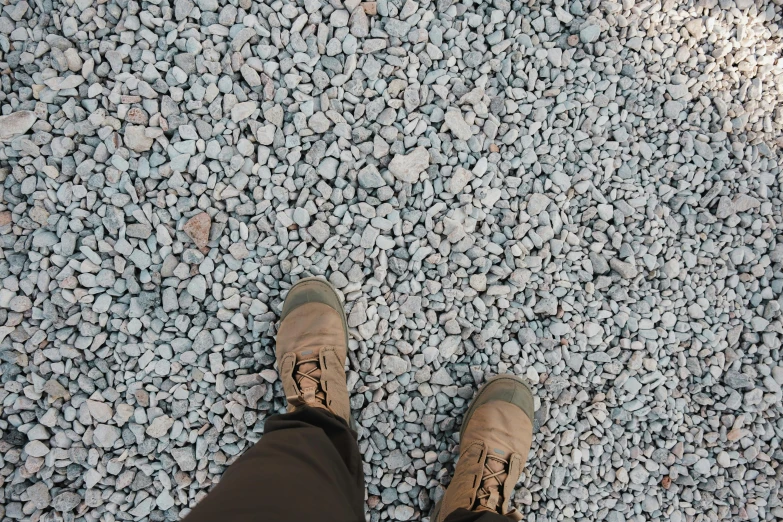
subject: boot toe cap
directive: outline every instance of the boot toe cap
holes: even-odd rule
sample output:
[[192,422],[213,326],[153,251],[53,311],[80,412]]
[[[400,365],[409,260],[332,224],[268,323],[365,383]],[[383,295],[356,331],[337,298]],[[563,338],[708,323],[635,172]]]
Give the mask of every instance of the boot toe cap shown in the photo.
[[534,404],[532,392],[527,384],[518,377],[511,375],[503,375],[494,377],[487,382],[474,399],[465,417],[463,424],[463,431],[473,412],[482,405],[494,401],[500,401],[510,403],[521,409],[532,423],[534,416]]
[[285,319],[293,310],[305,304],[312,303],[322,303],[334,309],[344,316],[343,306],[333,286],[325,280],[316,278],[306,278],[297,282],[289,291],[285,299],[281,316],[281,321]]

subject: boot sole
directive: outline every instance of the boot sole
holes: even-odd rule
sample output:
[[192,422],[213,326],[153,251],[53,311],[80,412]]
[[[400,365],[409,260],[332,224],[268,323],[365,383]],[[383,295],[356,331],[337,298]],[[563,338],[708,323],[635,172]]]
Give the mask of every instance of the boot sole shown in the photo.
[[442,502],[442,499],[436,503],[430,515],[430,522],[437,522]]

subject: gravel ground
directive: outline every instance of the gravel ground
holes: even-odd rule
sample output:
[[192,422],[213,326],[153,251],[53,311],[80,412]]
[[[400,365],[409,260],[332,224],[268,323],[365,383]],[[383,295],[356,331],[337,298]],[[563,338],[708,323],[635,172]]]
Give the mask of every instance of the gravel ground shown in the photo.
[[265,417],[285,407],[274,364],[275,322],[288,287],[305,275],[325,275],[345,296],[352,335],[349,380],[365,466],[370,521],[425,519],[452,473],[461,416],[477,386],[492,374],[511,372],[526,377],[536,389],[535,442],[515,500],[530,521],[781,520],[782,405],[783,184],[783,0],[474,1],[240,0],[3,0],[0,12],[0,282],[0,520],[175,520],[201,499],[233,460],[261,436]]

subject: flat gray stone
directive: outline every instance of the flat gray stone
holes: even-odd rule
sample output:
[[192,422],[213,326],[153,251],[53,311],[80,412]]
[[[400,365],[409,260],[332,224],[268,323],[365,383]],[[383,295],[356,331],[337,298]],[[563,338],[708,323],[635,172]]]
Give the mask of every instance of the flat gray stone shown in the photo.
[[30,111],[18,111],[8,115],[0,116],[0,143],[7,142],[18,136],[25,134],[33,125],[37,118],[34,112]]

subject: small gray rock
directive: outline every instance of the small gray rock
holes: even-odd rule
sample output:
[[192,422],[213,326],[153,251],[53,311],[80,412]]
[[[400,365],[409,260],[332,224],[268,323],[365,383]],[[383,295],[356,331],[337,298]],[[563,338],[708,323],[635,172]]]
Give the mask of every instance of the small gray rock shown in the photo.
[[597,41],[601,33],[600,25],[592,24],[588,24],[581,29],[579,35],[581,43],[588,44]]
[[197,463],[195,457],[193,446],[187,446],[180,448],[175,448],[171,450],[171,454],[174,459],[181,470],[186,472],[195,470]]

